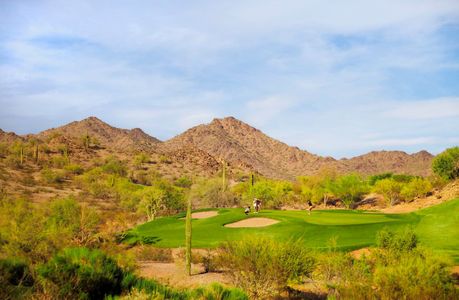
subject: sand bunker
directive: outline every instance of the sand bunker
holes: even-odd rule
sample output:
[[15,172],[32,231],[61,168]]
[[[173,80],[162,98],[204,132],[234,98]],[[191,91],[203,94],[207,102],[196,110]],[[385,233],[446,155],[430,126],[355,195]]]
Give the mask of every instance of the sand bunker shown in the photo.
[[[218,212],[216,211],[205,211],[203,212],[198,212],[192,213],[192,219],[203,219],[213,217],[218,215]],[[183,218],[181,219],[185,219],[187,218]]]
[[247,219],[246,219],[236,222],[224,225],[226,227],[232,228],[253,227],[262,227],[269,226],[274,224],[279,223],[279,221],[272,219],[261,217],[255,217]]

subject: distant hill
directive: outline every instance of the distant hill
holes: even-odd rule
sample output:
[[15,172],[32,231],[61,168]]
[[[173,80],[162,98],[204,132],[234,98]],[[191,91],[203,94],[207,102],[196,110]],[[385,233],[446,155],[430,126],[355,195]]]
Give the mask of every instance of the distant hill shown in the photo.
[[330,167],[342,172],[358,172],[364,174],[374,174],[384,172],[407,173],[417,175],[426,175],[430,174],[432,155],[425,150],[411,155],[400,151],[376,151],[349,159],[336,160],[330,157],[321,157],[288,145],[269,137],[259,130],[254,128],[247,124],[232,117],[221,119],[214,119],[211,123],[194,127],[175,137],[165,142],[166,146],[170,148],[178,148],[191,144],[215,157],[223,158],[233,164],[246,166],[266,176],[280,178],[290,178],[300,175],[313,174],[324,167]]
[[[357,172],[367,175],[385,172],[404,173],[425,176],[431,174],[431,163],[433,156],[424,150],[411,155],[401,151],[375,151],[348,159],[342,159],[338,160],[331,157],[323,157],[288,145],[270,137],[259,130],[233,117],[215,119],[210,123],[196,126],[169,140],[163,142],[147,134],[138,128],[132,129],[122,129],[111,126],[95,117],[90,117],[80,121],[75,121],[63,126],[46,130],[36,135],[28,135],[23,137],[0,130],[0,140],[11,141],[33,137],[43,140],[53,140],[57,144],[69,144],[76,156],[86,160],[90,159],[91,153],[77,154],[83,150],[79,142],[85,134],[97,139],[101,147],[109,153],[128,156],[140,151],[149,153],[157,160],[169,161],[169,166],[164,166],[163,171],[167,172],[167,168],[175,168],[174,174],[180,173],[180,169],[185,169],[189,172],[209,176],[216,173],[220,169],[222,159],[230,164],[230,169],[245,172],[255,172],[271,178],[282,178],[291,179],[297,176],[314,174],[323,168],[333,168],[342,173]],[[94,155],[104,155],[93,151]]]
[[160,141],[154,137],[150,136],[138,128],[132,129],[121,129],[113,127],[106,123],[95,117],[89,117],[80,121],[75,121],[63,126],[46,130],[38,134],[37,137],[44,138],[59,134],[65,136],[79,139],[80,138],[87,134],[88,135],[95,138],[105,147],[123,151],[136,149],[141,150],[150,150],[156,146]]
[[244,166],[269,177],[293,177],[302,174],[311,174],[317,171],[322,167],[334,163],[335,159],[328,157],[321,157],[288,145],[271,138],[260,131],[232,117],[221,119],[214,119],[210,124],[200,125],[192,128],[177,136],[172,139],[165,142],[165,145],[170,148],[178,148],[191,144],[215,157],[224,159],[234,165]]

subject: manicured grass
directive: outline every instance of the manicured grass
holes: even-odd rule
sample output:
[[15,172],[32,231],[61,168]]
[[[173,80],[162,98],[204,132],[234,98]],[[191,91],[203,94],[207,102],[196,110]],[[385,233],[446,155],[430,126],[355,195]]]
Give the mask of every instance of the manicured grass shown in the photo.
[[[344,210],[317,210],[308,215],[306,211],[289,211],[265,210],[256,215],[252,213],[248,217],[243,213],[243,209],[218,209],[219,215],[210,218],[193,220],[193,247],[200,248],[214,247],[224,241],[238,240],[244,235],[265,235],[279,240],[300,239],[307,247],[320,248],[326,248],[332,238],[336,240],[337,247],[346,250],[356,249],[374,244],[376,233],[384,227],[396,229],[411,226],[415,229],[419,236],[421,243],[436,250],[444,252],[459,260],[459,198],[439,205],[408,214],[387,214],[371,212]],[[184,241],[184,214],[180,214],[170,217],[164,217],[141,225],[131,230],[127,236],[126,241],[130,242],[148,240],[159,247],[184,247]],[[267,227],[257,228],[227,228],[223,225],[251,217],[265,217],[279,220],[279,223]]]

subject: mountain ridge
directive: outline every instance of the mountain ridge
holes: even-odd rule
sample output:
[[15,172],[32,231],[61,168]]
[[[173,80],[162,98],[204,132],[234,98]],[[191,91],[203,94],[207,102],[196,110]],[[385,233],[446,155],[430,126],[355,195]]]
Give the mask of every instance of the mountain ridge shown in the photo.
[[[314,174],[325,168],[332,168],[341,173],[358,172],[367,175],[385,172],[404,173],[426,176],[431,174],[430,167],[433,155],[424,150],[411,154],[401,151],[375,151],[349,158],[336,159],[330,156],[325,157],[311,153],[268,136],[258,129],[234,117],[216,118],[209,123],[192,127],[170,139],[163,141],[149,135],[139,128],[129,129],[123,129],[114,127],[97,118],[92,116],[79,121],[74,121],[62,126],[45,130],[35,135],[29,135],[43,140],[57,135],[79,139],[86,135],[96,138],[103,147],[124,152],[135,152],[142,151],[170,156],[181,163],[196,163],[196,168],[208,168],[214,171],[218,169],[218,164],[225,160],[232,167],[249,172],[256,172],[268,177],[289,179],[301,175],[309,175]],[[0,139],[18,137],[13,133],[6,133],[0,130]]]

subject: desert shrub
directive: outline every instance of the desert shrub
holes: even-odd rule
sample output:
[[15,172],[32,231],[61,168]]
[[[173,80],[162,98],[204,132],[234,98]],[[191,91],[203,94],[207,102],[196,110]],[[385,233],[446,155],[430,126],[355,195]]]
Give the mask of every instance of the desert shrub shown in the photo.
[[0,297],[3,299],[21,299],[26,298],[26,294],[31,292],[30,288],[34,285],[34,280],[29,267],[25,262],[12,258],[8,259],[0,259]]
[[238,204],[239,203],[238,199],[235,194],[231,191],[225,186],[223,186],[221,178],[214,178],[210,179],[202,179],[192,186],[190,192],[189,196],[193,199],[193,203],[198,204],[205,207],[230,207]]
[[97,226],[99,225],[100,219],[95,210],[86,206],[82,206],[74,198],[67,198],[63,199],[59,199],[52,202],[49,208],[46,224],[49,238],[53,238],[56,245],[61,245],[58,247],[63,247],[69,245],[86,246],[95,242],[97,235]]
[[386,228],[377,233],[376,242],[377,246],[381,249],[385,249],[385,250],[397,252],[406,251],[411,251],[417,247],[418,243],[418,239],[414,231],[410,228],[406,228],[403,230],[397,232],[389,230]]
[[453,280],[449,272],[449,265],[444,259],[428,250],[418,247],[417,238],[413,231],[409,228],[396,232],[385,229],[377,234],[377,248],[372,249],[371,254],[360,259],[356,259],[347,254],[335,252],[321,254],[318,260],[318,267],[315,272],[320,280],[324,280],[329,288],[329,296],[345,299],[455,299],[459,292],[455,289]]
[[428,251],[417,251],[411,252],[405,252],[401,255],[385,257],[385,260],[377,259],[373,277],[372,286],[376,287],[376,293],[379,298],[394,299],[456,299],[459,295],[458,291],[454,286],[449,270],[449,265],[440,257]]
[[10,154],[8,155],[7,155],[5,159],[5,163],[8,167],[12,168],[17,169],[21,167],[20,160],[17,156],[18,155]]
[[113,156],[107,158],[105,162],[101,167],[104,173],[111,174],[121,176],[126,176],[127,172],[127,169],[124,163],[117,158]]
[[333,183],[330,188],[333,193],[336,197],[340,198],[344,205],[348,208],[352,206],[354,202],[358,201],[363,195],[369,191],[367,183],[363,180],[361,176],[357,174],[350,174],[348,175],[340,176]]
[[201,256],[201,263],[202,263],[204,267],[204,271],[207,273],[208,272],[214,272],[218,270],[218,263],[215,255],[209,250],[207,250],[205,254]]
[[219,284],[214,283],[209,286],[203,288],[199,288],[194,290],[190,293],[190,299],[205,300],[211,299],[218,300],[248,300],[247,294],[238,289],[230,288],[226,288]]
[[167,248],[159,248],[148,245],[144,245],[140,246],[136,255],[137,259],[141,260],[145,260],[161,262],[172,262],[174,261],[172,253],[172,250]]
[[10,153],[9,151],[9,147],[8,143],[4,142],[0,142],[0,157],[5,157]]
[[459,147],[453,147],[447,149],[435,157],[432,162],[432,169],[434,173],[446,179],[450,180],[459,177]]
[[417,197],[421,197],[425,196],[432,190],[432,186],[430,182],[426,179],[420,178],[414,178],[409,182],[402,187],[400,194],[402,198],[406,201],[411,201]]
[[391,178],[393,175],[393,173],[387,172],[388,173],[383,173],[370,176],[368,179],[368,181],[369,185],[373,186],[377,181],[384,179]]
[[186,176],[182,176],[175,180],[174,185],[179,187],[186,188],[190,188],[192,184],[192,180],[188,177]]
[[84,173],[84,171],[83,167],[77,164],[69,164],[64,166],[64,170],[65,170],[71,174],[76,175],[80,175]]
[[27,186],[35,186],[36,184],[36,182],[34,178],[31,174],[25,174],[20,180],[21,183]]
[[117,265],[115,261],[98,250],[90,250],[86,248],[67,248],[53,257],[50,261],[38,268],[39,275],[56,289],[59,298],[88,299],[101,299],[108,295],[117,295],[121,293],[122,289],[122,283],[126,273]]
[[0,200],[0,253],[5,256],[18,258],[30,262],[40,262],[46,260],[49,255],[53,250],[53,245],[50,245],[46,237],[46,229],[44,226],[44,215],[42,210],[34,208],[31,202],[23,199],[13,199],[5,198]]
[[403,186],[403,184],[397,181],[392,178],[388,178],[377,181],[375,184],[372,188],[373,192],[377,193],[383,196],[385,200],[388,205],[392,205],[396,203],[401,198],[400,194]]
[[0,277],[6,282],[11,285],[17,286],[21,285],[28,286],[32,286],[34,281],[28,265],[24,262],[16,259],[0,259]]
[[42,170],[40,174],[43,181],[49,184],[54,184],[61,183],[63,182],[65,177],[63,173],[58,171],[46,168]]
[[218,260],[221,267],[229,271],[235,285],[246,291],[252,298],[259,299],[270,297],[277,294],[286,288],[289,283],[301,280],[302,277],[311,275],[315,261],[309,251],[305,248],[301,242],[277,242],[273,240],[261,237],[239,240],[225,243],[218,249]]
[[394,174],[391,178],[398,182],[403,183],[407,183],[416,178],[417,178],[417,176],[405,174]]
[[69,162],[68,157],[60,156],[53,156],[51,159],[51,166],[55,168],[64,168]]
[[134,158],[133,163],[136,168],[139,168],[143,165],[141,164],[148,163],[150,161],[150,157],[145,153],[142,152],[142,153],[137,154]]

